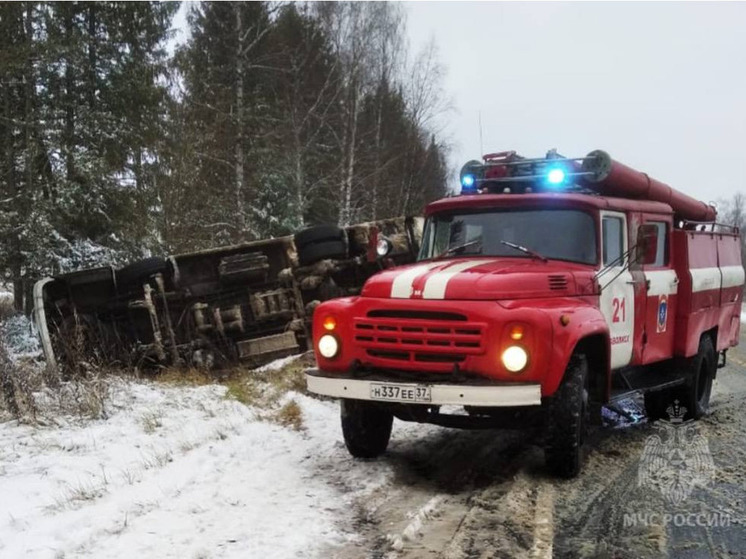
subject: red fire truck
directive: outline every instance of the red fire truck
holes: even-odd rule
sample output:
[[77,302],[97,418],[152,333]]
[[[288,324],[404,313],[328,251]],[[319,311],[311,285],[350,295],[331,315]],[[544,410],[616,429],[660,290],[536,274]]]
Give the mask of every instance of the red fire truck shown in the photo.
[[[386,451],[394,418],[464,428],[495,427],[515,418],[539,416],[543,422],[547,466],[557,475],[570,478],[580,472],[587,425],[600,424],[602,407],[641,392],[649,419],[664,419],[673,404],[693,420],[706,414],[716,368],[725,364],[726,350],[738,343],[744,270],[741,263],[739,230],[716,223],[715,209],[618,162],[601,150],[570,160],[550,151],[545,158],[525,159],[512,152],[492,154],[466,164],[461,172],[462,194],[437,201],[426,207],[426,223],[418,263],[383,270],[368,280],[359,296],[326,301],[315,310],[312,330],[318,368],[306,372],[309,391],[341,399],[341,423],[346,446],[353,456],[374,457]],[[378,239],[379,254],[384,255],[389,245],[385,238]]]

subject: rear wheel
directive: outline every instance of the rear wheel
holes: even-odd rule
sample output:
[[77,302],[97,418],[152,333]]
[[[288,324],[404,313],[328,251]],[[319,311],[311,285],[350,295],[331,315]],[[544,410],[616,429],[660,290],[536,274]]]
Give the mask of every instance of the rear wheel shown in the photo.
[[307,228],[299,232],[294,235],[294,241],[297,249],[299,250],[308,245],[315,243],[330,241],[339,241],[343,242],[345,237],[345,230],[335,225],[325,224]]
[[712,340],[709,336],[705,335],[700,340],[698,354],[690,359],[688,363],[687,382],[684,388],[682,403],[687,408],[686,419],[698,419],[705,416],[709,413],[709,403],[713,381],[717,365],[715,351]]
[[347,257],[346,231],[336,225],[324,224],[305,229],[295,234],[294,239],[300,265],[305,266],[313,264],[324,259],[343,259]]
[[313,264],[321,260],[328,259],[345,259],[347,256],[347,248],[343,241],[339,240],[331,240],[322,242],[309,244],[298,250],[298,256],[300,264],[304,266]]
[[571,358],[564,375],[563,381],[556,393],[547,400],[546,407],[546,439],[544,448],[546,464],[550,471],[559,477],[570,478],[577,476],[582,469],[582,449],[589,418],[588,364],[584,354],[575,354]]
[[650,421],[670,420],[670,412],[676,403],[687,409],[683,419],[699,419],[709,413],[709,403],[717,362],[717,357],[712,340],[709,336],[705,335],[700,340],[697,354],[679,365],[684,371],[677,370],[675,374],[685,374],[686,380],[684,385],[659,391],[645,393],[644,398],[646,413]]
[[341,402],[341,421],[344,440],[349,453],[353,456],[361,458],[374,458],[384,453],[388,445],[392,429],[393,419],[393,414],[388,411],[378,404],[368,401],[344,399]]

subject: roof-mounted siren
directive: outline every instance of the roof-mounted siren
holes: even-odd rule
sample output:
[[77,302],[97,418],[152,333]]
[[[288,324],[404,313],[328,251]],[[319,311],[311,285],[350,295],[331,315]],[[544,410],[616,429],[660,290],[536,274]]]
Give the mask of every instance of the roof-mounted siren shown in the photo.
[[462,194],[470,194],[479,192],[500,193],[520,193],[536,191],[552,191],[572,186],[585,174],[580,165],[583,158],[570,159],[560,155],[554,150],[550,150],[544,158],[527,159],[517,155],[515,151],[508,151],[483,155],[484,162],[473,160],[468,162],[462,167],[460,175]]
[[485,169],[483,163],[477,160],[470,160],[461,169],[460,174],[461,194],[473,194],[478,192],[478,185],[483,178]]
[[604,150],[594,150],[582,161],[583,181],[586,186],[604,195],[611,196],[662,202],[670,205],[679,219],[702,222],[710,222],[715,221],[717,213],[714,207],[684,194],[661,182],[651,178],[646,174],[613,160]]
[[547,152],[544,164],[539,167],[539,171],[543,176],[542,184],[550,189],[555,189],[564,186],[568,183],[569,179],[575,177],[578,171],[575,167],[575,160],[570,160],[558,154],[555,148]]

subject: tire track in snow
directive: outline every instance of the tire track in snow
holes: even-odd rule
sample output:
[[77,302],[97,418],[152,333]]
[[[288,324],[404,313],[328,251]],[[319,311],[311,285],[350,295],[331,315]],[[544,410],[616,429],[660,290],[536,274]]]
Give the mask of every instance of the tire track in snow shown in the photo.
[[534,523],[534,542],[530,552],[531,559],[551,559],[553,555],[554,527],[554,488],[550,485],[543,483],[537,488]]

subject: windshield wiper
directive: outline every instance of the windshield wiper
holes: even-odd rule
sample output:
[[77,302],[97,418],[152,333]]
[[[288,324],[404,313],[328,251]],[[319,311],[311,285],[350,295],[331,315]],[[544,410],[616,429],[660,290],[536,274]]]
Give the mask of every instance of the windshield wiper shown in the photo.
[[548,262],[547,258],[539,253],[523,246],[510,242],[504,240],[500,240],[500,243],[513,249],[518,250],[527,254],[544,262]]
[[476,244],[481,243],[481,239],[474,239],[474,240],[451,247],[448,248],[434,258],[437,259],[447,256],[459,250],[462,250]]

